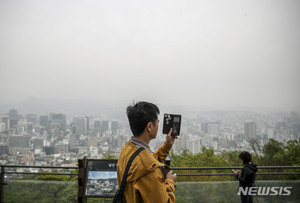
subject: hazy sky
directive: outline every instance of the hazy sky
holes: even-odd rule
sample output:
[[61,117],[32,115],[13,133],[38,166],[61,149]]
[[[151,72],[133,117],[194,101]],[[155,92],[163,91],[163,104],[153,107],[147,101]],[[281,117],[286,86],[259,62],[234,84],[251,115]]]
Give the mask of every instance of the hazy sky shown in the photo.
[[148,100],[156,103],[199,107],[206,106],[226,107],[241,106],[259,106],[277,108],[291,108],[300,105],[300,0],[220,0],[194,1],[188,0],[176,1],[108,0],[86,1],[58,1],[0,0],[0,104],[22,101],[31,95],[41,98],[65,98],[72,99],[85,98],[107,102],[116,101],[128,103],[133,100]]

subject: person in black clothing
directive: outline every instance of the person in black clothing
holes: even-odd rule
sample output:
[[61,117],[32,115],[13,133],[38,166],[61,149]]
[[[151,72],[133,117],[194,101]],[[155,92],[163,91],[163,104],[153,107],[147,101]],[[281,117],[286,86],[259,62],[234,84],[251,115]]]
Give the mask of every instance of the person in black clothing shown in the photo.
[[[236,178],[239,182],[239,187],[243,187],[244,188],[248,187],[249,188],[253,186],[255,181],[257,169],[257,165],[253,164],[252,162],[250,153],[249,153],[245,151],[239,155],[239,157],[243,162],[244,166],[241,172],[240,170],[234,171],[234,173]],[[241,198],[241,202],[244,203],[253,203],[253,196],[251,195],[245,195],[242,193],[240,194]]]

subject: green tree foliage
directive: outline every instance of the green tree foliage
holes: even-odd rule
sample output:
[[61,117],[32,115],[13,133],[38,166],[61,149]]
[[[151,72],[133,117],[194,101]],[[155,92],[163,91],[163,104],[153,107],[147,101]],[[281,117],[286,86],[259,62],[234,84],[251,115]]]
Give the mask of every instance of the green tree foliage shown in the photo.
[[[181,155],[177,155],[171,152],[171,165],[174,169],[174,167],[224,167],[237,166],[242,167],[242,161],[238,157],[241,151],[234,151],[228,152],[224,151],[219,154],[214,154],[214,149],[203,146],[200,153],[196,154],[191,154],[188,150],[184,150]],[[285,144],[276,140],[270,139],[269,143],[267,143],[261,150],[263,155],[259,156],[258,154],[262,154],[257,151],[252,155],[252,161],[259,166],[300,166],[300,145],[299,141],[295,140],[290,140]],[[178,181],[206,181],[229,180],[234,180],[234,176],[182,176],[178,177]],[[187,170],[183,171],[174,171],[178,174],[197,174],[232,173],[231,170]],[[265,175],[263,176],[258,176],[257,179],[299,179],[299,175],[291,175],[287,176],[285,175],[277,176]],[[293,169],[261,169],[257,172],[261,173],[270,172],[299,172],[299,170]]]
[[263,156],[264,164],[265,165],[277,165],[281,166],[294,165],[300,165],[300,145],[299,141],[295,140],[292,140],[288,141],[286,145],[282,143],[272,139],[270,139],[269,143],[268,143],[264,146],[263,150],[264,158]]
[[286,165],[286,161],[284,158],[286,155],[285,147],[283,143],[280,142],[273,139],[270,139],[269,143],[266,144],[263,148],[263,152],[264,156],[262,160],[263,160],[263,163],[260,164],[267,165],[276,165],[280,166],[282,165]]
[[[184,150],[181,155],[177,155],[172,152],[171,155],[171,163],[172,167],[219,167],[232,166],[229,158],[233,156],[224,151],[221,155],[215,155],[213,148],[207,148],[203,146],[200,153],[196,154],[191,154],[188,150]],[[216,180],[214,181],[221,180],[231,180],[233,177],[217,176],[182,176],[177,178],[180,181],[207,181]],[[231,173],[231,170],[217,170],[219,171],[213,170],[187,170],[183,171],[176,171],[177,174],[197,174],[202,173],[200,174],[211,173]]]
[[286,147],[285,145],[286,154],[287,164],[290,165],[296,165],[294,166],[300,165],[300,142],[296,140],[290,140],[289,142],[288,140]]
[[77,176],[71,175],[50,175],[46,173],[45,172],[45,176],[44,174],[42,175],[38,175],[36,178],[36,180],[40,180],[55,181],[77,181],[78,177],[77,179]]
[[6,185],[4,190],[5,194],[5,202],[15,203],[24,202],[35,202],[48,203],[64,202],[68,203],[77,202],[77,183],[73,181],[33,181],[25,180],[21,181],[19,180],[17,181],[8,181],[8,185]]
[[104,159],[115,159],[115,155],[110,154],[106,154],[103,158]]
[[[299,141],[295,140],[290,140],[285,144],[281,142],[277,141],[273,139],[269,139],[271,140],[263,147],[263,155],[261,158],[261,165],[270,166],[299,166],[300,164],[300,145]],[[268,170],[268,172],[300,172],[300,170],[296,169],[275,169],[271,170]],[[288,180],[299,179],[299,175],[292,175],[288,176],[276,176],[276,180],[277,179],[286,179]],[[269,179],[274,179],[275,177],[273,176],[264,176],[260,178]],[[260,172],[267,172],[267,170],[260,170]]]

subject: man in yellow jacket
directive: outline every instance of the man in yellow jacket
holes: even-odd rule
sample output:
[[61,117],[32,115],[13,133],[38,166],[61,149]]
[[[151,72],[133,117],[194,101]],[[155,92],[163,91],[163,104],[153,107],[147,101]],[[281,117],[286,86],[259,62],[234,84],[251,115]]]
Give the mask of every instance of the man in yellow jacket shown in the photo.
[[123,200],[123,202],[133,203],[140,202],[162,203],[167,202],[175,202],[174,187],[176,180],[176,174],[172,174],[172,171],[165,173],[167,166],[163,162],[168,155],[174,141],[179,137],[171,135],[172,128],[166,137],[165,143],[154,153],[151,150],[149,146],[150,140],[155,139],[157,134],[159,119],[158,121],[159,108],[154,104],[146,102],[139,102],[134,105],[127,106],[127,115],[133,136],[123,147],[119,156],[117,170],[118,185],[120,186],[127,163],[131,156],[139,147],[143,147],[144,149],[133,161],[129,170]]

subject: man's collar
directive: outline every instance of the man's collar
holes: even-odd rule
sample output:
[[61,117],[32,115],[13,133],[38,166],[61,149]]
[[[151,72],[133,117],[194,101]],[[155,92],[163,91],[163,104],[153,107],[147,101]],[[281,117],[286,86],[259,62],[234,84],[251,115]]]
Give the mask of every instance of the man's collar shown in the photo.
[[137,146],[141,146],[145,148],[145,149],[151,153],[153,153],[150,148],[148,144],[145,142],[141,140],[134,138],[134,136],[132,136],[130,140],[130,142],[136,145]]

